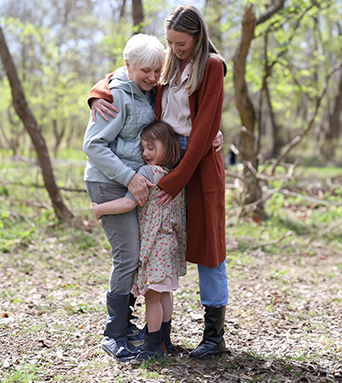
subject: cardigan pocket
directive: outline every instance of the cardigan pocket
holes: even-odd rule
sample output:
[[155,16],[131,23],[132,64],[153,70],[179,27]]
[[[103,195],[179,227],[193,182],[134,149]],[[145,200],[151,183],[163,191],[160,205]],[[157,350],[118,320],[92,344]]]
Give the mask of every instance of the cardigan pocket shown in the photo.
[[212,154],[207,155],[209,156],[204,157],[202,161],[200,162],[198,166],[199,166],[200,176],[203,193],[211,193],[216,191],[217,189],[217,173],[214,155]]

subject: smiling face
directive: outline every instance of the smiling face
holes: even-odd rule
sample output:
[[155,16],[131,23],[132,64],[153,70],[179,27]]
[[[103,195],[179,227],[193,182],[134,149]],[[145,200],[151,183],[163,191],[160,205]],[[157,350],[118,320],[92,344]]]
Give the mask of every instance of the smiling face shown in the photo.
[[126,67],[128,74],[129,79],[134,81],[141,91],[150,91],[160,78],[162,67],[141,67],[137,62],[133,67],[129,64],[128,60],[125,60]]
[[142,156],[145,162],[149,165],[159,165],[162,163],[164,156],[164,147],[163,143],[159,140],[157,139],[152,142],[141,139]]
[[166,29],[165,34],[168,46],[172,49],[172,51],[177,57],[179,59],[187,63],[192,59],[192,53],[197,42],[197,38],[195,38],[188,34],[184,32],[179,32],[172,29]]

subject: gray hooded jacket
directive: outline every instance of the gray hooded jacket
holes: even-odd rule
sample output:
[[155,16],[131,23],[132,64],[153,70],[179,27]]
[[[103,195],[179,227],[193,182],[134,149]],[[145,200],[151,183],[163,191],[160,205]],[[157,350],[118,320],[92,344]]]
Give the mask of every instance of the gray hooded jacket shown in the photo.
[[144,163],[141,153],[140,144],[140,135],[143,128],[155,120],[154,108],[155,90],[143,93],[138,87],[134,81],[129,80],[125,67],[120,67],[114,74],[109,83],[109,87],[113,95],[114,100],[113,104],[120,110],[115,119],[107,115],[109,121],[107,122],[97,115],[97,120],[93,122],[91,115],[84,138],[83,148],[88,160],[85,170],[84,181],[118,183],[127,186],[133,176]]

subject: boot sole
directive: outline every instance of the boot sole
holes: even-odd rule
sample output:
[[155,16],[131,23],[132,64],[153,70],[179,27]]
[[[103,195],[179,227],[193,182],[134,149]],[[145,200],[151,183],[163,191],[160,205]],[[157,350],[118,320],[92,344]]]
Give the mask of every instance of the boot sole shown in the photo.
[[190,352],[189,357],[189,358],[196,359],[200,359],[209,357],[214,356],[219,356],[227,353],[229,351],[227,350],[222,350],[218,351],[214,351],[206,353],[202,354],[204,355],[192,356]]
[[110,356],[116,359],[117,361],[122,362],[129,362],[135,359],[135,356],[119,358],[108,349],[105,346],[101,345],[103,351],[104,351]]

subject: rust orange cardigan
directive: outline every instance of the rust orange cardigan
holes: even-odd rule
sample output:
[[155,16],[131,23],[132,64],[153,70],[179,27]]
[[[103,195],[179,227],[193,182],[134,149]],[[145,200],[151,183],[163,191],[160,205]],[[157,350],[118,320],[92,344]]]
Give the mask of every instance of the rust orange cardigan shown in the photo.
[[[221,118],[224,94],[223,87],[223,64],[219,58],[211,57],[207,62],[203,80],[200,88],[189,97],[192,128],[185,155],[178,166],[159,181],[158,186],[174,197],[188,184],[187,239],[187,261],[209,267],[215,267],[226,259],[225,225],[225,174],[221,152],[217,153],[211,145],[219,130]],[[96,84],[89,93],[88,100],[92,98],[103,98],[113,102],[112,95],[108,87],[108,80],[112,74],[108,74],[105,79]],[[157,86],[155,115],[158,120],[161,116],[161,100],[163,87]]]

